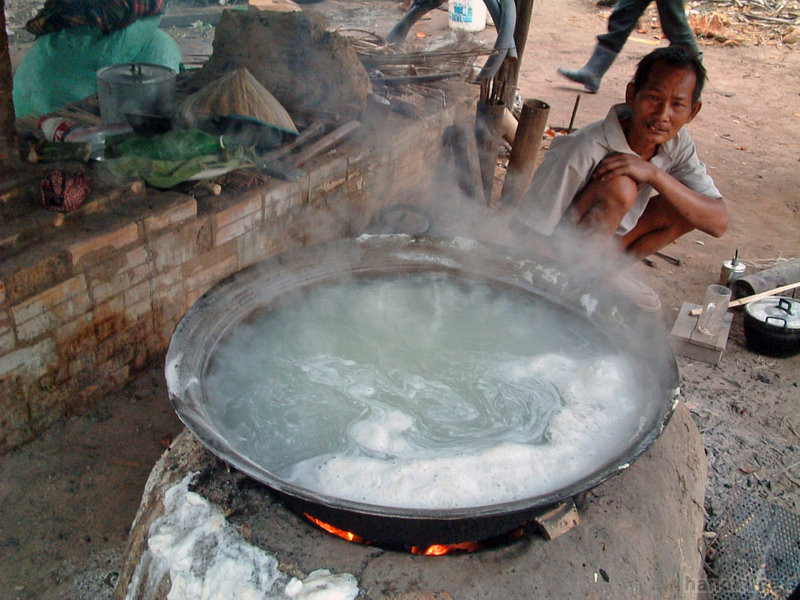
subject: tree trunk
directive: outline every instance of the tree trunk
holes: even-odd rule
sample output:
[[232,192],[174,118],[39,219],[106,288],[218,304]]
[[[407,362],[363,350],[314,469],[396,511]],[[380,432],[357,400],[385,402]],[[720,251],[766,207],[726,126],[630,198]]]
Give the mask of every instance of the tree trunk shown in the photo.
[[5,0],[0,0],[0,165],[18,159],[17,135],[15,124],[15,113],[12,92],[12,69],[6,29],[5,10]]

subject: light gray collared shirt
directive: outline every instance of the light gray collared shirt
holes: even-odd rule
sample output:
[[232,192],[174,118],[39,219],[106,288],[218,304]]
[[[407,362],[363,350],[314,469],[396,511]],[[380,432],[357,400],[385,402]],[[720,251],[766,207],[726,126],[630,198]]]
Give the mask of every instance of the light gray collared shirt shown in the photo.
[[[550,235],[575,197],[588,183],[593,172],[602,159],[612,152],[636,154],[629,146],[619,120],[630,114],[630,109],[623,103],[612,107],[604,120],[593,123],[569,135],[555,138],[533,178],[531,185],[521,200],[515,218],[540,234]],[[686,129],[682,128],[676,137],[659,146],[656,154],[651,158],[650,162],[699,194],[714,198],[722,198],[720,193],[707,173],[706,167],[697,155],[695,144]],[[631,210],[625,215],[617,231],[617,235],[623,235],[632,229],[644,211],[649,201],[657,192],[649,185],[639,184],[637,197]]]

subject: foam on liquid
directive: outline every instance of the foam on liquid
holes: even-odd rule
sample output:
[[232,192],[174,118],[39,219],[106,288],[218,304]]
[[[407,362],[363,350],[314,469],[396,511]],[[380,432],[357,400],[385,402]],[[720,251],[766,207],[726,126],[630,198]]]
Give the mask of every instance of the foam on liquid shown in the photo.
[[281,479],[336,498],[389,507],[446,509],[487,505],[545,494],[580,480],[614,459],[638,430],[641,394],[632,365],[582,319],[539,299],[478,284],[468,285],[438,273],[393,279],[374,279],[327,286],[286,302],[278,309],[256,314],[237,326],[214,350],[203,383],[215,423],[233,446]]

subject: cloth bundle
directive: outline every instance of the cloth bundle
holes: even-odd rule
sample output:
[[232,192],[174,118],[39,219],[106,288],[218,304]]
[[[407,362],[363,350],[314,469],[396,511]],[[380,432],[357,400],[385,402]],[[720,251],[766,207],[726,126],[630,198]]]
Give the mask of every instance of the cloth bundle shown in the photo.
[[26,23],[26,30],[37,36],[62,30],[85,26],[93,26],[98,28],[105,34],[124,28],[143,17],[158,15],[163,12],[167,0],[46,0],[45,5],[36,15]]
[[80,170],[67,175],[62,169],[51,169],[45,175],[41,183],[41,202],[45,208],[59,212],[69,212],[81,206],[90,193],[92,186],[91,178]]

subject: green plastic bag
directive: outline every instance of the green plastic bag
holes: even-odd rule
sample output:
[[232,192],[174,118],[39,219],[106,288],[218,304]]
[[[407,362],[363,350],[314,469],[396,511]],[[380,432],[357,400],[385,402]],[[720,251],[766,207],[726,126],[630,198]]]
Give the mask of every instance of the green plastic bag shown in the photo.
[[139,136],[123,136],[117,139],[109,138],[106,143],[106,151],[109,155],[128,157],[135,156],[149,158],[155,160],[182,161],[198,156],[213,155],[223,151],[220,138],[197,129],[185,129],[183,130],[174,130],[161,134],[149,137]]
[[246,166],[251,163],[237,157],[225,159],[217,155],[195,157],[185,161],[163,160],[155,160],[139,156],[128,156],[107,160],[104,163],[107,169],[119,178],[140,177],[149,185],[163,189],[170,188],[185,181],[198,180],[215,177],[240,167]]

